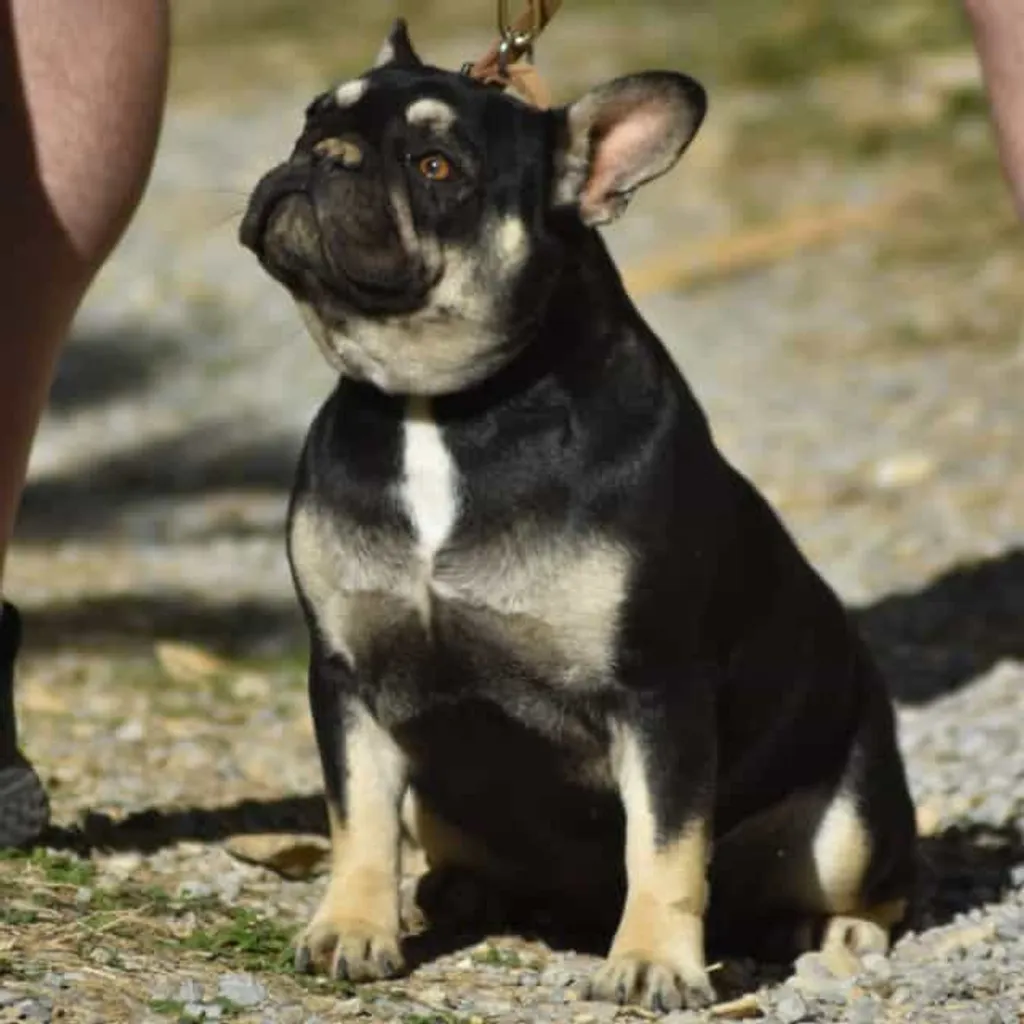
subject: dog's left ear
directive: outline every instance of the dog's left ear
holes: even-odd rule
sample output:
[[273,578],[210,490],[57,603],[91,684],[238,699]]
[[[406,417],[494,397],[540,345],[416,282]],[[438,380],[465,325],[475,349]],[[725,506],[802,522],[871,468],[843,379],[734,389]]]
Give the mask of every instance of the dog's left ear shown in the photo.
[[562,136],[555,159],[554,203],[559,207],[576,206],[583,221],[591,227],[607,223],[621,215],[636,188],[668,171],[674,166],[698,130],[707,110],[707,97],[702,85],[687,76],[670,72],[645,72],[612,80],[586,94],[579,100],[555,113],[563,119]]
[[387,65],[414,67],[422,65],[422,61],[414,49],[410,40],[407,22],[402,18],[396,19],[388,36],[382,45],[373,66],[377,68]]

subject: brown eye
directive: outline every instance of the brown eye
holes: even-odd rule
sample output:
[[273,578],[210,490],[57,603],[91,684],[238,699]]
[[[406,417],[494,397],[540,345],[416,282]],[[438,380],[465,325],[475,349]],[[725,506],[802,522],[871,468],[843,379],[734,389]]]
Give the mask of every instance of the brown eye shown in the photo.
[[363,153],[360,147],[352,140],[331,137],[323,139],[315,144],[313,151],[319,156],[335,160],[348,169],[357,169],[363,163]]
[[431,154],[419,160],[418,169],[423,176],[432,181],[443,181],[449,179],[452,174],[452,167],[449,161],[443,156],[439,154]]

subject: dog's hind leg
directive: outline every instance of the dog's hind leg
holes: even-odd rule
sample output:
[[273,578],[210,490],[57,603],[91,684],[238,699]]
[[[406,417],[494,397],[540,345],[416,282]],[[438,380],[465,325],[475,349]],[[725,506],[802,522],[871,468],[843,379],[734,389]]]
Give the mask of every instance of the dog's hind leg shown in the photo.
[[915,833],[913,810],[895,745],[887,742],[888,724],[884,717],[868,723],[862,738],[854,745],[846,772],[838,782],[801,792],[737,825],[716,841],[711,872],[713,937],[729,949],[744,943],[743,928],[759,953],[776,952],[781,960],[820,944],[831,950],[841,945],[856,955],[887,951],[892,931],[906,915],[914,883]]
[[411,786],[406,792],[402,808],[402,824],[409,839],[422,858],[423,871],[415,889],[415,907],[406,908],[405,915],[409,921],[455,931],[467,928],[488,930],[499,928],[508,916],[512,899],[511,872],[482,842],[451,823],[434,811]]

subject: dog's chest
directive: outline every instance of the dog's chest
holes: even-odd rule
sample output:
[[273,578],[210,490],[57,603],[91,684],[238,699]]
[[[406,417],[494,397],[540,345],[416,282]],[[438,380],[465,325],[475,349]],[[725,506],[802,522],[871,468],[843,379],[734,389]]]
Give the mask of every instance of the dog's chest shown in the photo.
[[431,417],[426,402],[412,401],[402,424],[396,474],[380,490],[380,523],[353,516],[343,496],[327,505],[315,492],[299,498],[291,521],[290,552],[296,579],[326,643],[360,672],[384,672],[388,664],[419,665],[420,685],[447,669],[484,688],[509,677],[585,689],[603,685],[613,676],[617,636],[631,565],[626,549],[605,534],[539,521],[528,506],[510,516],[505,508],[492,530],[474,511],[481,497],[460,467],[443,429]]

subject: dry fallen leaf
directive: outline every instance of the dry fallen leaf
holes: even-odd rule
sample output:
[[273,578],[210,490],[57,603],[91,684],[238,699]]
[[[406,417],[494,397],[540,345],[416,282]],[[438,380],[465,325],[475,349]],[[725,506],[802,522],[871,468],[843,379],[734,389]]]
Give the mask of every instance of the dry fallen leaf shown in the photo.
[[229,673],[231,669],[227,662],[208,651],[195,645],[176,641],[161,641],[156,644],[154,650],[156,658],[162,669],[175,681],[181,683],[200,683]]
[[313,834],[253,834],[232,837],[224,845],[229,854],[242,861],[263,866],[290,880],[305,880],[327,872],[329,861],[330,842],[324,837]]
[[752,994],[748,994],[739,998],[712,1006],[710,1010],[711,1017],[730,1020],[754,1019],[764,1015],[757,997]]
[[934,475],[937,467],[934,459],[925,452],[906,452],[893,455],[881,460],[875,465],[873,475],[876,486],[889,490],[907,487],[921,483]]

